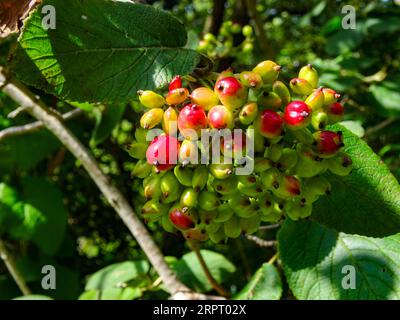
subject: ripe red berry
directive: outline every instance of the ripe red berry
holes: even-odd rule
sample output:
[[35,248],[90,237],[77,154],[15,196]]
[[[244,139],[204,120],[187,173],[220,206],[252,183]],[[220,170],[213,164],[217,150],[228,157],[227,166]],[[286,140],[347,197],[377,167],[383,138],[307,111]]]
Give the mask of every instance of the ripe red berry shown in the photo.
[[169,218],[171,221],[178,229],[185,230],[193,228],[195,225],[191,217],[187,212],[183,212],[183,210],[176,208],[169,213]]
[[344,107],[341,103],[337,102],[336,102],[332,104],[327,108],[329,109],[329,113],[336,115],[343,115],[344,113]]
[[234,77],[230,76],[221,79],[216,82],[215,86],[215,90],[221,102],[228,108],[232,110],[239,108],[243,106],[247,99],[247,91],[245,87],[241,84],[239,80]]
[[169,91],[171,91],[175,89],[182,88],[182,80],[180,75],[176,75],[171,81],[169,85]]
[[321,132],[317,132],[314,134],[315,142],[315,148],[318,154],[322,156],[330,156],[336,154],[343,145],[344,147],[342,133],[341,131],[336,132],[330,131],[319,131]]
[[179,142],[176,138],[166,135],[161,135],[154,138],[150,144],[146,152],[147,162],[152,165],[156,166],[157,170],[161,171],[165,171],[173,167],[177,163],[179,148]]
[[292,130],[301,129],[305,127],[310,123],[312,111],[308,105],[302,101],[294,101],[286,106],[284,115],[284,119],[287,126]]
[[208,123],[207,122],[207,117],[205,111],[199,105],[193,104],[187,104],[180,112],[178,118],[178,127],[180,131],[185,137],[190,137],[193,133],[193,129],[199,135],[200,130],[207,128]]
[[208,120],[211,127],[215,129],[219,129],[232,128],[234,124],[234,119],[233,114],[229,109],[224,106],[220,105],[212,107],[208,113]]
[[265,137],[272,139],[277,137],[281,135],[282,131],[283,124],[283,120],[281,116],[273,110],[267,109],[261,112],[258,116],[255,122],[255,127],[258,132]]

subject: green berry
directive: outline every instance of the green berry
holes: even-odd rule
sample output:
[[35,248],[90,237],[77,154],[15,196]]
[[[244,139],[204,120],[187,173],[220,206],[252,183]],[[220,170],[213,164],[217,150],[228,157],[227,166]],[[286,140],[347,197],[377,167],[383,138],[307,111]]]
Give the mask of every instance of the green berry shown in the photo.
[[192,187],[193,171],[193,170],[187,167],[183,167],[179,165],[176,165],[174,168],[174,172],[175,176],[181,185],[188,187]]
[[242,29],[242,34],[246,37],[251,37],[253,33],[253,28],[249,25],[245,25]]
[[220,204],[220,201],[217,193],[208,191],[202,191],[199,196],[198,199],[198,203],[201,208],[207,211],[211,211],[216,209]]
[[198,202],[198,193],[192,188],[186,188],[182,193],[180,200],[182,206],[185,207],[196,207]]
[[208,171],[206,166],[204,165],[198,165],[194,171],[193,173],[192,184],[193,189],[197,192],[201,191],[206,185],[207,184],[208,176]]
[[232,218],[224,223],[224,232],[226,236],[227,237],[232,238],[236,238],[240,236],[241,232],[240,220],[238,217],[234,216]]
[[330,170],[333,174],[341,176],[345,176],[349,175],[352,169],[352,162],[351,158],[347,155],[343,153],[338,154],[332,158],[326,160],[327,164],[328,170]]
[[301,68],[298,75],[298,78],[304,79],[310,83],[310,84],[313,88],[317,88],[319,79],[318,73],[314,67],[313,68],[311,64],[308,64],[308,65]]

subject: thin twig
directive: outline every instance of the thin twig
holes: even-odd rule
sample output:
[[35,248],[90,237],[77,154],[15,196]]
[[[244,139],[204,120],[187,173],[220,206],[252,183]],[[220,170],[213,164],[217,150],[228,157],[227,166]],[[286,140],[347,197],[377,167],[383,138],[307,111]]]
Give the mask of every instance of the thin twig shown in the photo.
[[268,262],[268,264],[274,264],[276,260],[277,260],[279,256],[279,252],[276,252],[270,259]]
[[269,241],[265,240],[253,235],[246,235],[246,238],[251,241],[252,241],[258,245],[258,246],[268,248],[268,247],[272,247],[276,245],[277,243],[277,241],[275,240],[271,240]]
[[193,240],[187,239],[187,241],[190,247],[195,253],[204,272],[207,278],[213,289],[217,291],[220,295],[224,297],[228,297],[230,295],[229,294],[223,287],[218,284],[212,275],[197,245]]
[[379,131],[389,126],[399,119],[396,117],[390,117],[388,118],[376,125],[367,129],[365,132],[364,137],[370,136],[370,135]]
[[12,255],[7,251],[6,245],[2,239],[0,239],[0,257],[4,262],[9,272],[13,278],[23,295],[30,295],[31,291],[27,285],[22,275],[18,269]]
[[[46,107],[43,102],[35,97],[24,85],[13,79],[7,81],[7,73],[0,66],[0,86],[5,93],[22,106],[26,106],[29,113],[34,117],[43,123],[44,126],[55,135],[76,158],[79,159],[89,175],[96,184],[110,204],[119,215],[147,256],[152,265],[163,281],[165,286],[168,290],[173,298],[179,297],[183,299],[192,298],[191,290],[178,280],[176,274],[174,274],[165,261],[164,257],[140,219],[134,212],[131,206],[123,195],[110,181],[108,177],[103,174],[96,161],[86,148],[60,120],[57,116]],[[201,295],[197,294],[196,298],[201,298]]]
[[[0,131],[0,141],[6,138],[13,136],[18,136],[27,134],[35,132],[43,128],[44,124],[40,121],[37,121],[32,123],[24,125],[12,127]],[[84,112],[80,109],[75,109],[73,110],[68,112],[62,115],[63,120],[66,121],[77,117]]]
[[270,230],[278,228],[281,226],[281,223],[277,223],[275,224],[260,226],[259,230]]

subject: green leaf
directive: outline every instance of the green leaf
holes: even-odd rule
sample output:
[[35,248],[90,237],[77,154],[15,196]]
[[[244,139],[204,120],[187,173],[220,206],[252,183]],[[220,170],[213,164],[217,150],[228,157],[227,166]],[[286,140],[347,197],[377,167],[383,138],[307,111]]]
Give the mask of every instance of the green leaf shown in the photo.
[[341,30],[335,33],[327,39],[327,42],[325,47],[325,51],[330,55],[334,56],[350,52],[358,47],[361,43],[363,39],[364,35],[363,28],[359,25],[362,23],[358,23],[357,29]]
[[106,106],[104,110],[97,115],[96,120],[96,125],[91,140],[91,144],[97,145],[106,140],[113,130],[121,120],[126,108],[127,104],[118,104],[114,105]]
[[45,217],[45,222],[38,226],[35,234],[32,239],[35,244],[46,254],[51,255],[55,254],[61,246],[64,236],[67,224],[67,211],[63,203],[63,195],[57,187],[45,179],[36,177],[28,177],[22,180],[23,192],[24,201],[32,205],[39,210]]
[[[45,0],[35,13],[26,21],[12,64],[14,70],[22,81],[64,99],[77,102],[125,102],[137,97],[137,89],[153,89],[164,85],[176,74],[185,75],[193,71],[200,60],[200,55],[195,51],[185,48],[187,36],[184,26],[173,15],[151,6],[128,2],[88,0]],[[53,5],[57,11],[56,28],[46,30],[41,26],[43,16],[40,9],[45,5]]]
[[[185,284],[194,290],[200,292],[208,292],[212,290],[212,287],[207,278],[194,252],[187,253],[177,262],[172,265],[173,270],[177,273],[178,278]],[[235,266],[221,254],[207,250],[200,250],[201,253],[209,269],[211,274],[216,281],[216,282],[220,284],[227,280],[236,270]]]
[[279,300],[282,294],[282,285],[281,280],[279,274],[277,270],[273,265],[268,263],[264,263],[257,271],[250,280],[248,284],[236,295],[235,299],[246,300]]
[[27,296],[22,296],[14,298],[13,300],[53,300],[52,298],[44,295],[25,295]]
[[339,91],[344,92],[349,90],[355,86],[361,81],[360,77],[354,76],[356,75],[348,76],[341,76],[339,72],[326,72],[320,75],[320,81],[323,86],[331,87],[334,88]]
[[[289,286],[296,298],[312,300],[319,299],[343,299],[348,300],[371,299],[400,299],[400,234],[380,239],[341,233],[328,229],[317,223],[305,220],[296,222],[287,219],[278,235],[280,256]],[[342,267],[349,266],[355,271],[355,289],[344,289],[342,283],[351,284],[348,279],[351,274]]]
[[85,287],[85,290],[99,290],[103,291],[107,289],[119,288],[128,282],[136,278],[141,277],[148,272],[150,267],[148,262],[145,260],[139,260],[137,261],[127,261],[110,265],[98,271],[89,277],[88,281]]
[[25,136],[8,137],[0,146],[0,170],[8,171],[17,170],[22,170],[26,171],[35,167],[52,153],[59,149],[60,145],[59,141],[50,133],[46,131],[38,131]]
[[342,20],[340,16],[336,16],[328,20],[325,24],[321,29],[321,34],[325,36],[331,33],[340,29],[341,27]]
[[91,290],[83,292],[79,297],[79,300],[133,300],[142,297],[142,290],[139,288],[128,287],[126,288],[110,288],[106,289],[101,292],[98,290]]
[[321,197],[314,205],[312,218],[331,228],[351,234],[359,234],[368,236],[381,237],[397,233],[400,229],[400,185],[380,158],[371,149],[366,143],[341,125],[335,125],[330,128],[336,131],[341,130],[343,134],[345,146],[344,151],[349,154],[353,162],[353,170],[349,176],[341,177],[330,174],[328,177],[332,185],[332,195]]
[[356,135],[360,138],[362,138],[363,137],[365,133],[365,129],[363,128],[361,123],[358,121],[352,121],[348,120],[350,121],[341,121],[339,124],[341,125]]
[[14,238],[19,239],[29,240],[34,236],[37,231],[37,228],[46,221],[44,214],[39,210],[28,203],[18,202],[12,208],[13,211],[18,217],[19,222],[15,224],[10,228],[9,232]]
[[380,83],[371,85],[369,89],[378,104],[383,108],[392,113],[396,114],[400,114],[400,103],[399,105],[400,97],[400,74],[395,77],[384,81]]
[[5,232],[17,239],[29,240],[35,233],[39,225],[43,223],[45,220],[43,213],[39,210],[28,203],[19,200],[19,197],[15,189],[8,185],[1,182],[0,187],[0,234]]
[[400,31],[400,18],[395,16],[391,17],[387,16],[383,18],[371,18],[366,20],[367,25],[368,29],[368,33],[375,36],[375,35],[388,34]]

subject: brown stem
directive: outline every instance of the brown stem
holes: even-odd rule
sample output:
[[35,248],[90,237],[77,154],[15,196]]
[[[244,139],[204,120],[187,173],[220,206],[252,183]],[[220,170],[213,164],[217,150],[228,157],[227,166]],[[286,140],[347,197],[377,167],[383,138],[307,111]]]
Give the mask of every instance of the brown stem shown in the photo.
[[[18,136],[27,134],[35,132],[43,128],[44,128],[44,124],[40,121],[37,121],[32,123],[24,125],[12,127],[0,131],[0,140],[2,140],[12,136]],[[65,121],[75,118],[83,113],[84,112],[80,109],[75,109],[62,115],[62,119]]]
[[18,269],[12,255],[9,252],[6,247],[6,245],[2,239],[0,239],[0,258],[2,259],[6,266],[9,272],[13,278],[23,295],[30,295],[31,291],[27,285],[22,275]]
[[204,272],[209,282],[214,290],[219,294],[224,297],[229,297],[230,294],[223,287],[218,284],[212,275],[199,249],[199,248],[195,242],[189,239],[187,239],[187,241],[190,247],[195,253]]

